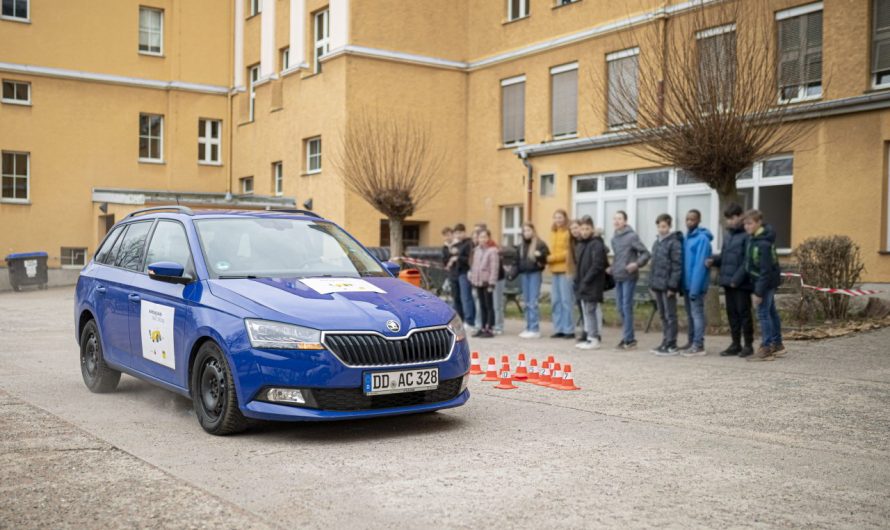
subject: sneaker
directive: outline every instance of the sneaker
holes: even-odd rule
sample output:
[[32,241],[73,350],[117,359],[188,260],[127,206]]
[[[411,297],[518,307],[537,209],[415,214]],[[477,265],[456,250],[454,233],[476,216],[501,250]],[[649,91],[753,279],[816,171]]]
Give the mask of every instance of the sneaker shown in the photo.
[[678,347],[678,349],[681,353],[686,351],[692,348],[694,346],[690,343],[688,343],[683,346]]
[[528,330],[524,330],[518,334],[518,337],[521,338],[530,338],[530,333],[532,333]]
[[773,353],[776,358],[784,357],[787,353],[787,350],[782,342],[777,345],[773,346]]
[[575,340],[576,338],[576,336],[572,333],[566,333],[565,335],[564,333],[562,338],[571,340]]
[[481,337],[484,332],[484,331],[480,329],[471,335],[472,337],[476,338]]
[[575,347],[582,350],[593,350],[599,348],[599,342],[594,339],[589,341],[579,342]]
[[493,332],[489,330],[485,330],[481,331],[476,335],[473,336],[478,336],[478,338],[493,338],[494,336]]
[[761,346],[756,353],[749,357],[747,361],[751,362],[766,361],[771,361],[775,360],[775,357],[772,346]]
[[719,355],[723,357],[740,355],[742,349],[739,345],[734,343],[724,350]]
[[743,347],[738,355],[740,358],[744,358],[749,357],[754,353],[753,347],[749,345]]
[[693,345],[692,347],[682,351],[681,355],[684,357],[694,357],[703,356],[707,355],[707,351],[705,350],[703,346]]
[[619,342],[615,349],[622,350],[623,350],[625,346],[625,342],[622,340],[623,341]]
[[661,351],[665,350],[666,345],[664,341],[661,344],[657,346],[652,348],[649,353],[656,354]]
[[583,342],[587,341],[588,337],[586,332],[582,332],[580,335],[579,342]]
[[679,355],[679,351],[676,346],[669,345],[659,348],[659,351],[654,355],[666,357],[669,356],[675,356]]
[[540,332],[528,331],[526,331],[522,333],[524,334],[520,334],[520,337],[526,339],[537,339],[541,337],[541,336]]
[[636,340],[631,340],[633,341],[625,342],[624,341],[622,349],[627,351],[628,350],[634,350],[636,349],[638,344]]
[[551,335],[550,334],[550,338],[564,338],[565,336],[565,334],[560,332],[558,332]]
[[501,329],[496,329],[493,331],[494,335],[501,335],[503,334],[503,330]]

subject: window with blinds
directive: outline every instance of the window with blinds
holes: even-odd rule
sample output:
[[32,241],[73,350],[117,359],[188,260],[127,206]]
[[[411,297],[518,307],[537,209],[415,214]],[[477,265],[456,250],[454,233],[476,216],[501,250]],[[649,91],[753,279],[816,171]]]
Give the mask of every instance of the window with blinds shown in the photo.
[[729,25],[703,31],[697,34],[697,47],[699,62],[698,92],[702,111],[709,112],[724,110],[730,108],[732,104],[736,78],[736,42],[735,25]]
[[890,0],[874,0],[873,15],[874,24],[873,28],[872,45],[872,70],[875,86],[890,85]]
[[639,48],[617,52],[607,55],[608,73],[608,87],[607,120],[610,128],[620,127],[632,125],[636,122],[638,103],[638,70]]
[[556,139],[576,135],[577,131],[578,83],[578,75],[577,63],[551,68],[551,95],[552,99],[551,118],[551,124],[552,136]]
[[524,117],[525,103],[525,76],[513,78],[501,81],[502,121],[502,140],[504,145],[513,145],[523,143],[525,139],[525,121]]
[[812,12],[783,18],[781,12],[778,16],[778,48],[779,54],[778,75],[780,98],[783,102],[822,96],[822,40],[823,14],[820,10]]

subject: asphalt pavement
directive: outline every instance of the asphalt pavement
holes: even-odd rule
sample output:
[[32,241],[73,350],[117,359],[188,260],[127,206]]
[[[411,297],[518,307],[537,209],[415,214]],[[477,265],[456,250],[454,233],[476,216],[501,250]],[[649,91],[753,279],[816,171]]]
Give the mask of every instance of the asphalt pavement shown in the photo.
[[[470,342],[483,356],[524,353],[540,359],[550,354],[573,365],[578,392],[563,392],[521,384],[518,390],[500,391],[474,377],[467,406],[433,414],[322,424],[260,423],[244,435],[218,439],[202,432],[188,400],[125,375],[116,393],[93,395],[82,384],[73,329],[72,288],[0,294],[0,527],[340,528],[619,527],[792,527],[851,528],[890,527],[890,329],[816,343],[790,343],[787,358],[759,364],[714,355],[726,344],[726,338],[708,338],[709,356],[698,358],[656,358],[641,348],[658,342],[656,335],[640,335],[640,351],[575,351],[570,341],[551,339],[526,341],[516,337],[521,324],[511,321],[506,336]],[[617,329],[606,330],[606,346],[618,342]]]

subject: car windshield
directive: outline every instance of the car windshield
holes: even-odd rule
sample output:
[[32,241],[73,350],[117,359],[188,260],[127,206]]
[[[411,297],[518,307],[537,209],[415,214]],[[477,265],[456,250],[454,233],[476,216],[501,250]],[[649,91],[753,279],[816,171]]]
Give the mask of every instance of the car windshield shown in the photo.
[[279,218],[244,217],[205,219],[195,221],[210,276],[214,278],[264,278],[330,276],[336,277],[389,276],[374,258],[340,228],[328,222]]

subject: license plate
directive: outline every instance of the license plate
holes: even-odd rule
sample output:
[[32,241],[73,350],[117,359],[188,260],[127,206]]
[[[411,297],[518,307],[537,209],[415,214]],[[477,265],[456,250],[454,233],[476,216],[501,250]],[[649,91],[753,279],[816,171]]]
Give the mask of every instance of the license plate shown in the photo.
[[364,395],[376,395],[431,390],[438,388],[438,368],[427,368],[403,371],[381,372],[364,372]]

